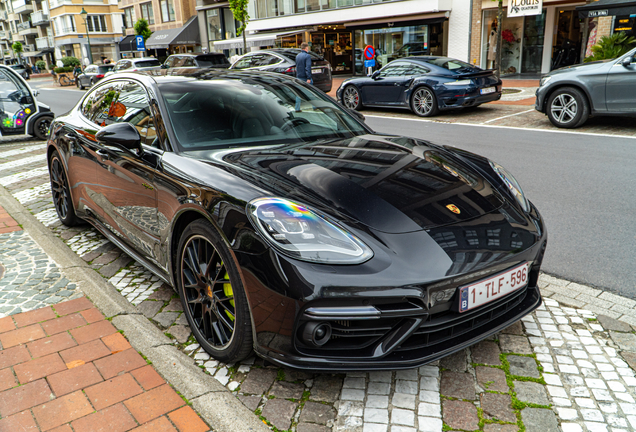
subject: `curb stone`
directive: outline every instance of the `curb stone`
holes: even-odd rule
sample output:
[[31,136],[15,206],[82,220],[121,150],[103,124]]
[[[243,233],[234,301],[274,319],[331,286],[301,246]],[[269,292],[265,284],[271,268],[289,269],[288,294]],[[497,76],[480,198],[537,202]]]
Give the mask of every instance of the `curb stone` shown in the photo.
[[[153,325],[109,283],[78,256],[27,210],[4,188],[0,188],[0,203],[44,251],[68,276],[81,281],[78,285],[80,290],[91,299],[97,308],[108,317],[113,317],[112,322],[118,330],[123,330],[132,345],[150,359],[158,372],[183,395],[190,395],[196,399],[190,401],[201,416],[218,432],[252,431],[263,432],[271,430],[249,411],[229,390],[217,383],[212,382],[213,378],[207,375],[197,367],[192,359],[172,345],[169,340],[158,328]],[[192,385],[205,383],[206,392],[192,392]]]

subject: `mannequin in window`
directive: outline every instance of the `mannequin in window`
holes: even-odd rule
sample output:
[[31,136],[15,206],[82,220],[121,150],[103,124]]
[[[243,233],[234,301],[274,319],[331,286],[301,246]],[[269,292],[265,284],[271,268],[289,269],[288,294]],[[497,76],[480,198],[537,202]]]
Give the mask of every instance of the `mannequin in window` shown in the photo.
[[494,62],[496,58],[497,38],[497,19],[494,19],[491,25],[491,30],[489,34],[488,45],[488,53],[487,57],[488,63],[487,68],[491,68],[494,66]]

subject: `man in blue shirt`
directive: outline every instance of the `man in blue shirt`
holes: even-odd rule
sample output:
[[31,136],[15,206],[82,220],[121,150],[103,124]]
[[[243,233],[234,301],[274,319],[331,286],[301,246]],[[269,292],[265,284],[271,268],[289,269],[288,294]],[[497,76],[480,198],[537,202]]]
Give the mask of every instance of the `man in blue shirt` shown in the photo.
[[296,56],[296,77],[308,83],[313,84],[313,80],[311,70],[311,58],[308,53],[309,47],[308,43],[304,42],[300,45],[301,52]]

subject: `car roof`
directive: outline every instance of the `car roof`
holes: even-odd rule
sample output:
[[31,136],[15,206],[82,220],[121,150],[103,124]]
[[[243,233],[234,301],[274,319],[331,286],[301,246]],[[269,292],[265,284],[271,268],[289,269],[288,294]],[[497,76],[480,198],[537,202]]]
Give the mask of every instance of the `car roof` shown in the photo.
[[192,54],[194,53],[174,54],[173,54],[168,57],[179,57],[177,56],[190,57],[209,56],[209,55],[218,56],[225,56],[225,54],[216,52],[212,52],[208,53],[202,53]]
[[128,60],[137,61],[142,61],[155,60],[159,61],[154,57],[144,57],[140,58],[133,58]]
[[281,81],[295,81],[294,77],[283,74],[263,71],[241,70],[221,69],[199,68],[172,68],[165,70],[162,74],[158,74],[154,71],[125,72],[112,75],[99,83],[126,78],[133,78],[143,82],[148,86],[165,83],[204,80],[222,79],[226,77],[230,79],[245,79]]

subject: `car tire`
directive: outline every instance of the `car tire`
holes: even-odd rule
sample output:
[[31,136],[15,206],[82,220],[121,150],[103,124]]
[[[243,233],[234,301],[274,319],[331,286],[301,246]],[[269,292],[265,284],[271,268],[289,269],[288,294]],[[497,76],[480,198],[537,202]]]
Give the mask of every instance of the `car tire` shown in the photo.
[[357,110],[361,110],[362,106],[359,89],[352,85],[348,85],[343,91],[342,98],[342,102],[344,106],[350,109]]
[[43,140],[48,140],[49,134],[49,130],[51,123],[52,118],[46,117],[39,117],[36,121],[33,127],[33,133],[36,138]]
[[439,110],[436,97],[432,89],[423,86],[415,89],[411,96],[410,104],[412,112],[421,117],[430,117],[438,114]]
[[78,76],[76,79],[77,86],[80,90],[84,90],[85,88],[85,87],[82,83],[80,78]]
[[50,156],[49,165],[49,170],[53,202],[60,221],[65,225],[69,227],[78,225],[81,221],[77,216],[74,208],[67,177],[64,168],[62,161],[58,152],[54,150]]
[[[253,345],[251,321],[249,308],[244,288],[233,255],[221,237],[207,220],[199,219],[188,225],[182,234],[179,242],[175,270],[175,280],[186,318],[196,339],[206,352],[219,361],[229,363],[240,361],[251,354]],[[213,269],[214,275],[210,274],[209,269]]]
[[90,87],[93,87],[95,84],[94,79],[91,79],[90,82]]
[[576,88],[572,87],[564,87],[556,90],[548,98],[546,110],[550,122],[555,126],[561,128],[576,128],[584,124],[589,117],[590,111],[587,100],[583,92]]

